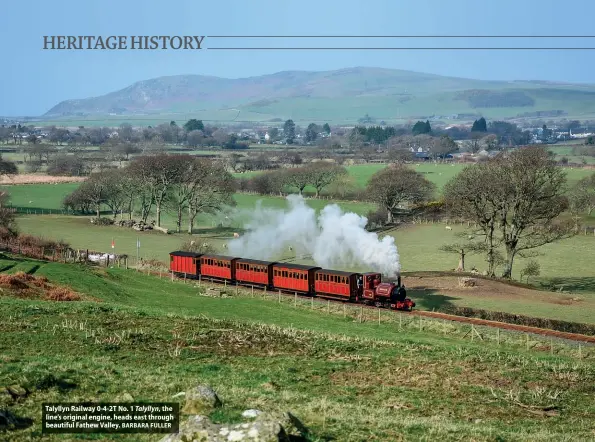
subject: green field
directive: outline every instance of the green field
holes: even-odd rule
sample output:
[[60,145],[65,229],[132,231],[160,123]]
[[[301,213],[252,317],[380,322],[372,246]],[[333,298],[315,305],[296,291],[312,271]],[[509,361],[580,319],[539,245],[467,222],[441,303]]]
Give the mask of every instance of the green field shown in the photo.
[[572,153],[573,148],[572,144],[567,146],[558,146],[552,147],[548,149],[556,154],[556,159],[559,160],[563,158],[567,158],[570,163],[581,164],[585,161],[585,163],[590,165],[595,164],[595,157],[591,156],[578,156]]
[[[536,258],[541,267],[541,276],[533,281],[539,286],[549,289],[560,289],[580,297],[580,302],[559,306],[548,302],[535,305],[533,301],[475,297],[457,297],[448,301],[452,304],[514,313],[531,314],[570,321],[593,322],[595,307],[595,281],[590,263],[595,261],[595,236],[580,236],[540,248],[540,255]],[[165,235],[157,232],[138,232],[131,229],[110,226],[106,227],[90,226],[90,216],[76,216],[23,214],[18,217],[18,225],[22,232],[54,239],[60,239],[70,243],[73,247],[107,252],[111,250],[111,240],[115,240],[115,253],[130,255],[134,259],[137,253],[135,240],[141,239],[140,257],[167,261],[169,252],[178,248],[190,238],[186,233]],[[391,232],[395,238],[404,271],[450,270],[456,267],[457,256],[438,251],[442,244],[457,241],[452,235],[462,227],[455,226],[453,231],[446,231],[443,225],[427,225],[423,224]],[[193,240],[212,244],[220,253],[225,253],[224,244],[230,240],[234,231],[240,231],[249,217],[249,213],[260,200],[265,207],[284,208],[288,206],[286,200],[279,197],[264,197],[246,194],[235,194],[237,205],[234,211],[215,216],[202,216],[198,219]],[[73,190],[78,184],[60,184],[56,185],[35,185],[7,186],[13,206],[28,208],[33,214],[59,209],[63,197]],[[461,165],[435,164],[422,164],[416,167],[440,188],[461,169]],[[382,165],[351,166],[348,170],[358,184],[363,185]],[[361,203],[343,202],[339,205],[347,211],[365,214],[374,206]],[[467,268],[476,267],[482,271],[486,266],[481,257],[467,256]],[[574,181],[592,172],[580,169],[568,169],[569,178]],[[512,276],[517,280],[527,260],[517,258]],[[306,202],[318,211],[330,201],[310,199]],[[164,214],[163,225],[172,229],[176,226],[172,214]],[[299,260],[293,252],[286,251],[279,259],[290,259],[296,262],[311,263],[306,260]],[[420,303],[420,308],[430,309],[436,306],[436,297]],[[595,225],[595,216],[585,221],[589,225]],[[368,270],[357,268],[353,270]]]
[[[182,401],[171,397],[200,384],[209,384],[219,393],[224,405],[209,415],[216,422],[239,422],[242,411],[251,407],[270,412],[291,410],[310,430],[309,441],[472,440],[476,441],[513,440],[591,440],[595,406],[592,400],[595,372],[588,349],[583,349],[584,362],[576,358],[576,350],[557,342],[554,356],[538,341],[529,341],[538,347],[526,352],[524,335],[502,333],[499,346],[494,339],[494,331],[479,329],[485,340],[470,342],[467,327],[427,320],[421,330],[406,317],[401,330],[395,316],[386,312],[380,324],[372,317],[360,323],[356,309],[345,317],[339,311],[329,314],[324,303],[311,310],[309,302],[294,306],[293,300],[244,296],[219,299],[199,295],[205,289],[120,269],[103,270],[56,263],[40,263],[3,256],[0,260],[3,269],[30,271],[98,298],[101,302],[51,302],[12,298],[9,291],[0,291],[0,385],[24,387],[31,393],[15,402],[7,395],[0,396],[1,405],[23,421],[24,429],[6,433],[11,441],[22,442],[40,437],[41,403],[50,402]],[[158,441],[157,435],[98,435],[93,440]],[[75,435],[44,435],[45,441],[80,441]]]

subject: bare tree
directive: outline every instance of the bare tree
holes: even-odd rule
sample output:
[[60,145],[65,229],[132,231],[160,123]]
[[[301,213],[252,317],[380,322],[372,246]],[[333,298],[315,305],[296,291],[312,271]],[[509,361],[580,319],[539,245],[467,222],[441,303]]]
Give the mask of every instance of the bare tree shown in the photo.
[[231,169],[232,171],[237,173],[238,172],[242,170],[243,164],[242,159],[244,158],[241,154],[233,153],[227,157],[227,164]]
[[191,199],[197,190],[197,186],[201,186],[201,181],[197,179],[202,173],[200,168],[207,166],[211,167],[212,163],[207,163],[189,155],[180,156],[181,162],[178,175],[172,185],[166,200],[169,206],[173,208],[176,214],[176,222],[177,232],[181,231],[182,218],[185,210],[188,210]]
[[326,162],[317,162],[315,163],[310,163],[305,169],[306,173],[308,176],[308,182],[315,188],[316,192],[315,198],[318,198],[322,190],[339,178],[339,177],[348,173],[344,167],[334,164]]
[[215,213],[220,210],[225,206],[233,206],[236,204],[233,196],[235,189],[235,182],[233,177],[230,173],[226,171],[224,166],[218,162],[213,162],[207,159],[196,159],[199,163],[193,176],[193,182],[191,186],[192,191],[188,197],[188,234],[192,233],[196,216],[200,213]]
[[369,199],[387,210],[388,214],[387,223],[393,223],[395,214],[399,211],[399,206],[405,203],[413,204],[422,202],[430,198],[433,193],[435,188],[434,184],[430,182],[421,174],[405,166],[393,166],[381,170],[372,176],[367,186],[366,192]]
[[502,207],[500,193],[504,185],[497,170],[486,163],[479,164],[465,167],[461,172],[445,185],[443,192],[443,196],[446,208],[453,216],[473,221],[478,225],[473,234],[483,235],[486,248],[488,267],[487,272],[489,276],[495,276],[495,252],[497,245],[496,231],[498,214]]
[[446,135],[441,135],[443,136],[433,138],[433,139],[430,145],[430,153],[435,161],[439,158],[445,159],[446,155],[453,153],[458,150],[458,146],[451,138]]
[[299,194],[302,195],[305,188],[310,182],[310,177],[307,169],[303,167],[298,168],[290,169],[285,172],[285,184],[293,187],[297,188]]
[[567,209],[567,200],[564,195],[566,180],[565,172],[556,163],[546,149],[536,146],[514,150],[509,156],[501,154],[495,158],[493,165],[501,175],[505,185],[500,193],[501,199],[501,207],[498,218],[501,238],[506,250],[506,263],[502,277],[511,278],[514,257],[520,252],[536,248],[573,235],[571,223],[563,222],[556,222],[556,218]]
[[577,215],[584,212],[589,217],[595,209],[595,173],[590,176],[581,179],[571,190],[569,194],[569,202],[571,207]]
[[405,148],[391,148],[388,152],[388,159],[390,163],[401,164],[414,160],[414,153],[409,150]]
[[18,169],[15,163],[11,161],[3,159],[0,153],[0,175],[14,175],[18,174]]
[[113,169],[107,170],[101,173],[105,184],[105,194],[104,203],[112,212],[114,220],[119,212],[122,214],[128,200],[127,195],[124,190],[125,181],[121,179],[122,175],[121,171]]
[[132,161],[136,163],[134,168],[144,184],[151,192],[156,211],[156,223],[157,227],[161,227],[161,217],[163,206],[169,191],[179,177],[183,168],[186,156],[162,154],[138,157]]
[[80,186],[81,192],[84,197],[88,202],[90,206],[95,208],[97,218],[100,218],[101,209],[101,205],[106,201],[109,187],[109,175],[105,172],[99,172],[93,174]]

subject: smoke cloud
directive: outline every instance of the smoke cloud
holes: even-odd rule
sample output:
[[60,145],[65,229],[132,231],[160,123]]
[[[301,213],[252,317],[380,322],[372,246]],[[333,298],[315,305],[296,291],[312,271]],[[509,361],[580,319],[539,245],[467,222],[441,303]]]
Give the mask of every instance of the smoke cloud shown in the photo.
[[317,219],[315,210],[308,206],[300,195],[289,195],[287,199],[289,203],[289,210],[264,208],[259,204],[251,215],[251,219],[245,226],[247,230],[246,234],[229,242],[228,249],[235,256],[270,261],[278,258],[280,254],[291,246],[297,255],[310,255],[318,267],[340,270],[346,267],[364,267],[368,270],[380,272],[386,276],[394,278],[401,268],[397,248],[392,237],[386,236],[380,240],[377,234],[364,230],[368,219],[353,213],[345,213],[335,204],[325,206]]

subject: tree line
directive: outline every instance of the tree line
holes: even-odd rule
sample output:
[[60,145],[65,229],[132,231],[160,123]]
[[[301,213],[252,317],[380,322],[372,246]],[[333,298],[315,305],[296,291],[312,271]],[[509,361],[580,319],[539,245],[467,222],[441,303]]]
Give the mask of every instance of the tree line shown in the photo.
[[315,197],[318,198],[323,190],[340,179],[348,177],[348,171],[343,167],[336,164],[323,161],[312,162],[305,165],[291,168],[285,168],[262,173],[250,178],[237,178],[237,188],[241,191],[252,191],[263,195],[278,194],[282,194],[286,191],[292,191],[302,195],[307,186],[311,186],[315,191]]
[[188,223],[188,233],[192,233],[196,217],[203,213],[215,213],[227,206],[234,206],[235,180],[220,162],[189,155],[156,154],[140,156],[133,159],[128,166],[122,169],[113,169],[94,173],[73,192],[65,198],[63,204],[66,209],[81,213],[93,213],[100,219],[102,206],[107,206],[115,219],[118,214],[127,213],[130,220],[136,214],[144,224],[154,211],[157,227],[161,227],[163,212],[170,212],[175,214],[178,233],[180,233],[184,214]]

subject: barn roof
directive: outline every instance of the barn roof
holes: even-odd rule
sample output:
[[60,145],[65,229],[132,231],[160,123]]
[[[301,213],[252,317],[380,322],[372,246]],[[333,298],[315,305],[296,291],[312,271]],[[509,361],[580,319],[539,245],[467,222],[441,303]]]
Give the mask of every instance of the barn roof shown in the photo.
[[317,273],[321,273],[333,275],[344,276],[348,277],[352,275],[360,275],[360,273],[354,272],[350,272],[334,270],[325,269],[321,269],[316,272]]
[[320,267],[316,266],[305,265],[286,263],[275,263],[274,267],[281,267],[291,269],[305,270],[320,269]]
[[202,255],[202,254],[197,253],[193,252],[181,251],[174,251],[169,254],[173,256],[193,257],[198,257]]
[[239,259],[237,262],[247,263],[259,265],[267,265],[276,264],[276,262],[263,261],[259,260],[249,259]]
[[210,254],[205,254],[201,256],[203,257],[201,258],[209,258],[216,259],[224,261],[229,261],[235,259],[241,259],[237,257],[235,257],[222,255]]

